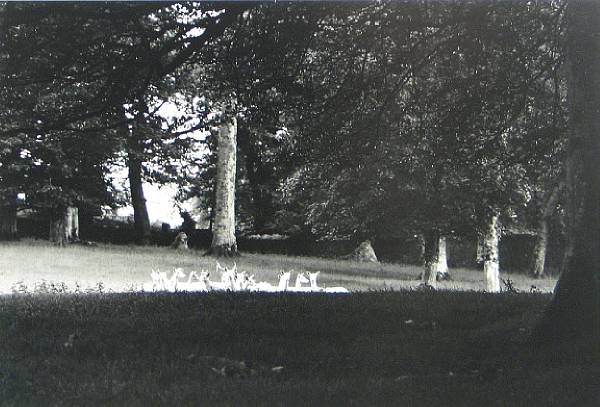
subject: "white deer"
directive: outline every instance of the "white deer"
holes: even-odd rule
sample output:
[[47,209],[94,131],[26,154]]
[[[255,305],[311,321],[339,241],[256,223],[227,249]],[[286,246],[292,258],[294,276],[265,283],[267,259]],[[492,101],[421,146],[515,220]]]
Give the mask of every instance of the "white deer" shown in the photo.
[[277,287],[277,291],[287,291],[288,287],[289,287],[289,283],[291,276],[291,272],[285,272],[281,271],[279,274],[279,282]]
[[[175,268],[172,275],[169,279],[164,278],[164,288],[170,291],[176,291],[179,282],[178,279],[181,278],[185,278],[185,274],[181,268]],[[164,276],[166,277],[166,273]]]
[[310,281],[310,285],[314,290],[318,290],[322,289],[318,286],[317,280],[318,276],[320,273],[320,271],[315,271],[317,272],[308,272],[308,276]]
[[302,284],[305,283],[309,283],[310,280],[309,280],[304,272],[299,272],[296,277],[295,283],[295,287],[300,288],[298,287],[302,287]]
[[305,272],[299,272],[296,277],[295,284],[293,287],[289,287],[287,291],[298,292],[311,292],[313,291],[312,287],[308,286],[304,286],[301,284],[307,283],[311,282],[310,281],[307,277]]
[[[177,291],[182,291],[195,292],[200,291],[204,292],[209,290],[209,272],[205,270],[202,270],[199,275],[194,271],[190,272],[187,282],[178,282],[177,287]],[[195,279],[197,281],[192,281]]]
[[221,275],[221,281],[217,282],[209,281],[209,290],[224,291],[230,290],[231,291],[235,291],[236,286],[237,274],[237,266],[234,262],[234,266],[231,268],[223,267],[216,261],[216,269]]
[[340,287],[326,287],[322,290],[326,293],[350,293],[350,291],[344,287]]
[[310,286],[311,290],[315,292],[336,293],[349,293],[349,290],[344,287],[326,287],[326,288],[318,286],[317,279],[320,273],[320,270],[315,272],[307,272],[310,282]]
[[154,291],[160,290],[164,289],[164,284],[163,273],[162,273],[158,270],[151,269],[151,273],[152,283],[151,290]]

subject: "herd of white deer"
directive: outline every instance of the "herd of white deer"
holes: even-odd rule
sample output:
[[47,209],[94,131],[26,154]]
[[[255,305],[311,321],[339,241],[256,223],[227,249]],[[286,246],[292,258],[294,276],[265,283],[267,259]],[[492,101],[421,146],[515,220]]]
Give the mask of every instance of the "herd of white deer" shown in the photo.
[[198,292],[219,291],[231,291],[236,292],[241,291],[264,292],[313,292],[336,293],[349,293],[345,287],[322,287],[318,285],[317,279],[320,272],[298,272],[294,284],[290,286],[291,272],[280,272],[278,285],[273,285],[266,282],[256,282],[254,276],[243,271],[238,272],[236,263],[232,268],[221,266],[217,261],[216,272],[221,275],[219,281],[210,281],[210,273],[205,270],[199,272],[191,271],[187,276],[181,268],[176,268],[169,277],[167,272],[156,270],[151,271],[152,283],[143,285],[146,291]]

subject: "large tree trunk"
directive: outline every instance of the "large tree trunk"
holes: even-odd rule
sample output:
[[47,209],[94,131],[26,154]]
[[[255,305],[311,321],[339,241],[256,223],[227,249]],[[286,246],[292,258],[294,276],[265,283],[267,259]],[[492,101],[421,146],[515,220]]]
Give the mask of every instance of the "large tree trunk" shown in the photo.
[[541,278],[544,276],[546,256],[548,237],[549,232],[548,229],[548,218],[541,218],[538,223],[537,234],[533,252],[533,265],[532,269],[531,274],[534,278]]
[[440,235],[438,231],[432,229],[424,234],[424,271],[422,277],[423,283],[427,284],[428,286],[435,287],[437,283],[437,272],[439,264]]
[[500,292],[499,267],[499,255],[498,216],[497,214],[493,214],[490,219],[484,240],[483,251],[485,286],[486,291],[491,292]]
[[445,236],[439,236],[439,247],[438,251],[439,253],[438,257],[437,272],[437,280],[446,280],[450,279],[447,260],[447,240]]
[[49,237],[50,241],[60,246],[79,240],[79,229],[78,208],[74,207],[67,207],[67,208],[52,215],[50,221],[50,228]]
[[[142,172],[141,148],[136,140],[130,140],[129,144],[128,159],[128,172],[131,198],[131,202],[134,212],[134,227],[137,241],[142,244],[148,244],[150,241],[150,223],[143,189]],[[132,138],[136,138],[134,133]]]
[[237,123],[235,116],[220,125],[217,136],[217,161],[216,184],[216,196],[214,214],[213,237],[209,253],[219,256],[233,256],[238,254],[235,233],[235,190],[236,168],[236,145]]
[[567,57],[569,117],[570,134],[567,161],[567,183],[568,201],[567,206],[569,243],[552,302],[535,335],[537,339],[565,345],[572,351],[579,352],[581,357],[600,356],[600,189],[600,115],[598,111],[600,104],[600,1],[571,1],[567,7]]
[[[143,111],[148,110],[143,104],[139,104],[137,114],[131,128],[126,124],[120,128],[121,136],[125,141],[127,153],[127,158],[128,176],[130,188],[131,203],[134,214],[134,231],[136,241],[140,244],[149,244],[151,235],[150,230],[150,224],[143,187],[143,170],[144,148],[141,137],[140,130],[140,124],[142,124],[144,119]],[[124,108],[119,112],[126,123],[128,119]]]
[[533,265],[531,273],[534,278],[541,278],[545,273],[545,263],[549,232],[548,222],[554,211],[557,202],[560,189],[558,185],[553,188],[545,203],[538,223],[536,240],[534,248],[533,259]]
[[17,214],[16,195],[11,193],[6,196],[7,199],[3,200],[0,205],[0,240],[13,240],[17,239]]

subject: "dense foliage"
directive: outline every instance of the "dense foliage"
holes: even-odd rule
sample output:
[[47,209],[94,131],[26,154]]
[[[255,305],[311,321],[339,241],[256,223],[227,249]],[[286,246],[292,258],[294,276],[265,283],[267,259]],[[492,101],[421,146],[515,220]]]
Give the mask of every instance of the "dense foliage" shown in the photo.
[[[25,191],[28,205],[35,208],[87,203],[117,205],[109,174],[119,165],[139,164],[140,179],[149,182],[176,182],[182,187],[182,197],[198,196],[207,215],[214,207],[214,138],[210,131],[225,110],[238,115],[238,229],[251,232],[309,233],[317,237],[360,239],[410,235],[434,228],[443,233],[472,234],[486,222],[490,212],[504,212],[505,222],[532,225],[553,186],[558,182],[565,124],[562,60],[562,4],[553,2],[461,4],[380,2],[351,4],[153,4],[8,4],[1,8],[5,29],[1,54],[5,80],[2,87],[3,189],[9,197]],[[159,113],[165,103],[175,105],[180,113],[168,119]],[[203,137],[189,137],[192,130],[205,130]]]

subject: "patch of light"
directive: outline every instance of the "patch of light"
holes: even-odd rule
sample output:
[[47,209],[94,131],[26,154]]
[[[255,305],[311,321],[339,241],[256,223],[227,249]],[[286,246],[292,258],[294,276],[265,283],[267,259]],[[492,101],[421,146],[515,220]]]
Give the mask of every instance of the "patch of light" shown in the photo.
[[20,158],[25,159],[31,158],[32,156],[30,151],[26,149],[22,149],[19,154],[20,156]]
[[184,38],[188,39],[191,38],[195,38],[201,36],[206,30],[205,28],[201,27],[194,27],[185,34]]
[[132,120],[134,117],[130,112],[129,114],[131,107],[132,109],[132,104],[124,104],[123,107],[125,111],[125,115],[128,120]]

